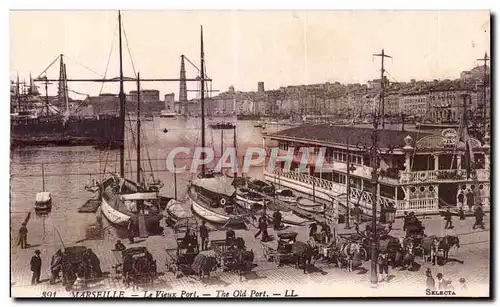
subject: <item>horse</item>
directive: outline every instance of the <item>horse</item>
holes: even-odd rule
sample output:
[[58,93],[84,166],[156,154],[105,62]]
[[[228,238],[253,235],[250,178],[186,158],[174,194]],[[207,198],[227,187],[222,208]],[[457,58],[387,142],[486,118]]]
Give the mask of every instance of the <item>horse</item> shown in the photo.
[[352,272],[354,267],[357,267],[361,265],[361,247],[360,243],[356,242],[345,242],[339,251],[338,258],[339,267],[342,260],[347,267],[349,272]]
[[204,278],[205,276],[208,280],[210,278],[210,274],[217,266],[217,261],[215,257],[215,256],[200,253],[195,257],[192,266],[191,264],[191,268],[199,277],[201,282]]
[[444,263],[447,263],[450,249],[455,246],[460,249],[460,245],[459,238],[456,236],[446,235],[448,236],[443,237],[439,239],[439,244],[437,247],[437,252],[438,254],[440,250],[441,252],[442,250],[443,254]]
[[402,264],[403,266],[402,268],[403,270],[408,269],[409,266],[412,271],[414,267],[415,251],[414,246],[412,242],[411,242],[407,245],[403,247],[405,252],[404,255]]
[[240,282],[243,278],[243,275],[248,272],[250,272],[253,268],[253,263],[255,256],[253,250],[237,250],[235,253],[235,261],[233,269],[237,271],[240,277]]
[[294,255],[296,260],[296,269],[303,265],[304,274],[306,274],[308,266],[311,265],[312,260],[319,258],[319,250],[315,243],[315,241],[310,239],[306,243],[298,241],[293,244],[292,249]]

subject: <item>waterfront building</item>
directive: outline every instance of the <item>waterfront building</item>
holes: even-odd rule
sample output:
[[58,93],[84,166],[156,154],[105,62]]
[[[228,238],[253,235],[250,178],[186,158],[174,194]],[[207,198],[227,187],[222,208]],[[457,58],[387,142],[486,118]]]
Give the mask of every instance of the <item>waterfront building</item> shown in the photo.
[[[489,137],[483,145],[477,139],[471,139],[471,151],[474,156],[473,170],[467,171],[466,146],[454,129],[446,129],[440,133],[408,132],[389,130],[379,131],[379,146],[382,153],[379,172],[378,201],[380,206],[394,206],[397,210],[397,215],[402,215],[404,211],[419,213],[434,213],[443,207],[458,207],[463,205],[464,210],[472,209],[474,205],[483,204],[483,209],[488,210],[490,205],[490,152]],[[278,163],[276,168],[266,168],[264,172],[265,179],[276,184],[307,194],[331,203],[333,207],[345,208],[345,200],[347,177],[347,160],[350,159],[350,192],[351,206],[357,203],[364,212],[371,212],[371,178],[372,166],[367,148],[371,146],[372,129],[329,125],[306,125],[263,135],[265,148],[279,147],[283,156],[293,146],[294,154],[289,171],[283,169],[285,162]],[[301,160],[300,147],[315,147],[315,153],[311,155],[305,173],[297,171]],[[324,173],[316,170],[315,162],[321,147],[326,148],[323,168],[331,168],[334,172]]]

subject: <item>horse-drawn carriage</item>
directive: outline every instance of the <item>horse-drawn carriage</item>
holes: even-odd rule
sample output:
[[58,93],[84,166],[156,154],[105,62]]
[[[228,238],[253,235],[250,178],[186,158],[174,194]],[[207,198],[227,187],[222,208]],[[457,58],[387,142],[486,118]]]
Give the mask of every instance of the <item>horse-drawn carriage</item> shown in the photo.
[[198,222],[193,216],[189,218],[183,218],[178,220],[173,227],[174,234],[176,241],[176,248],[166,248],[166,270],[174,273],[177,278],[181,274],[189,274],[192,270],[191,266],[199,252],[199,246],[197,238]]
[[96,255],[84,246],[72,246],[64,248],[64,252],[62,253],[61,266],[63,284],[68,291],[72,289],[76,282],[80,279],[84,286],[90,281],[101,277],[102,273],[100,267],[99,260]]
[[157,276],[157,265],[151,253],[147,249],[146,247],[134,247],[123,250],[124,251],[112,250],[118,262],[118,263],[114,268],[116,274],[121,274],[126,285],[132,283],[136,285],[143,284],[152,283]]
[[284,262],[295,262],[296,258],[294,253],[292,249],[297,237],[298,233],[296,232],[279,232],[278,235],[278,240],[269,242],[260,242],[263,246],[263,255],[267,261],[273,261],[278,267]]
[[234,271],[239,273],[240,275],[253,269],[254,254],[252,250],[246,250],[244,239],[239,237],[234,240],[230,241],[229,243],[225,240],[211,240],[211,249],[215,252],[217,263],[217,267],[220,267],[224,271]]

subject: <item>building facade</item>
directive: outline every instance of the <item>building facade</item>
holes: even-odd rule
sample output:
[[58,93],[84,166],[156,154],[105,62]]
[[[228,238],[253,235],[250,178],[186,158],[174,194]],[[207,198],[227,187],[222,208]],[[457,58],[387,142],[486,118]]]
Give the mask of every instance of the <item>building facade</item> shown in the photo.
[[[476,139],[470,140],[474,159],[470,169],[466,163],[466,147],[454,129],[447,129],[437,134],[407,132],[387,130],[381,131],[379,144],[382,153],[379,174],[379,184],[376,188],[379,206],[394,206],[398,215],[402,215],[404,211],[420,213],[431,213],[447,207],[457,208],[462,207],[466,210],[471,210],[475,205],[482,204],[484,210],[490,207],[490,152],[489,137],[483,145]],[[265,179],[276,184],[308,194],[327,201],[337,202],[345,210],[346,202],[342,203],[342,196],[349,192],[351,202],[350,207],[356,204],[369,215],[371,211],[373,189],[371,182],[372,165],[368,151],[359,144],[370,147],[372,129],[324,125],[309,125],[264,135],[264,144],[268,149],[278,146],[284,156],[293,146],[294,150],[290,171],[283,170],[284,161],[274,169],[265,169]],[[315,153],[310,156],[306,174],[297,170],[302,157],[299,151],[300,147],[315,147]],[[330,168],[334,171],[325,173],[316,169],[316,160],[321,148],[325,148],[324,168]],[[351,187],[347,192],[347,161],[350,161],[351,170],[349,176]],[[348,138],[351,146],[347,145]]]

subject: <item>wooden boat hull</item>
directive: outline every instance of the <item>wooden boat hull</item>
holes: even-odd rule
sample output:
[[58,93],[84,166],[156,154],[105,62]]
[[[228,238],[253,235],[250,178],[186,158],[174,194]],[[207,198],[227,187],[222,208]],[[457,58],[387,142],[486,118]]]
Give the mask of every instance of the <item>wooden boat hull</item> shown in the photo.
[[[310,221],[299,216],[291,212],[281,212],[282,216],[282,223],[289,226],[301,226],[305,225]],[[266,210],[267,216],[269,219],[274,220],[273,215],[275,211]]]
[[324,205],[309,206],[305,206],[300,204],[297,204],[297,207],[303,210],[314,213],[324,213],[325,210]]
[[34,208],[36,212],[46,212],[51,211],[52,207],[52,199],[47,200],[49,201],[39,202],[35,202]]
[[[129,220],[132,219],[137,224],[139,220],[139,213],[131,212],[126,210],[123,202],[116,193],[112,192],[108,188],[112,180],[109,179],[103,183],[103,191],[101,197],[101,211],[106,218],[111,224],[121,226],[127,226]],[[144,215],[145,224],[147,231],[155,233],[160,230],[160,222],[163,217],[160,211],[156,212],[152,212]],[[132,192],[128,195],[121,194],[122,197],[126,196],[132,199],[142,193]],[[134,182],[128,181],[130,184],[134,185]],[[146,192],[145,194],[149,194],[153,192]]]
[[173,226],[179,219],[192,217],[193,215],[190,211],[186,210],[182,207],[182,203],[176,200],[172,200],[167,203],[165,210],[164,209],[163,213],[164,218],[165,216],[166,222],[169,226]]
[[258,201],[249,199],[237,194],[236,197],[237,201],[236,202],[237,204],[245,209],[249,210],[256,209],[260,209],[258,208],[259,206],[261,210],[265,205],[264,202],[266,201],[262,200]]
[[195,200],[189,196],[191,203],[191,207],[194,212],[200,217],[212,223],[217,224],[225,224],[229,225],[242,224],[243,221],[227,214],[220,213],[213,210],[199,200]]

